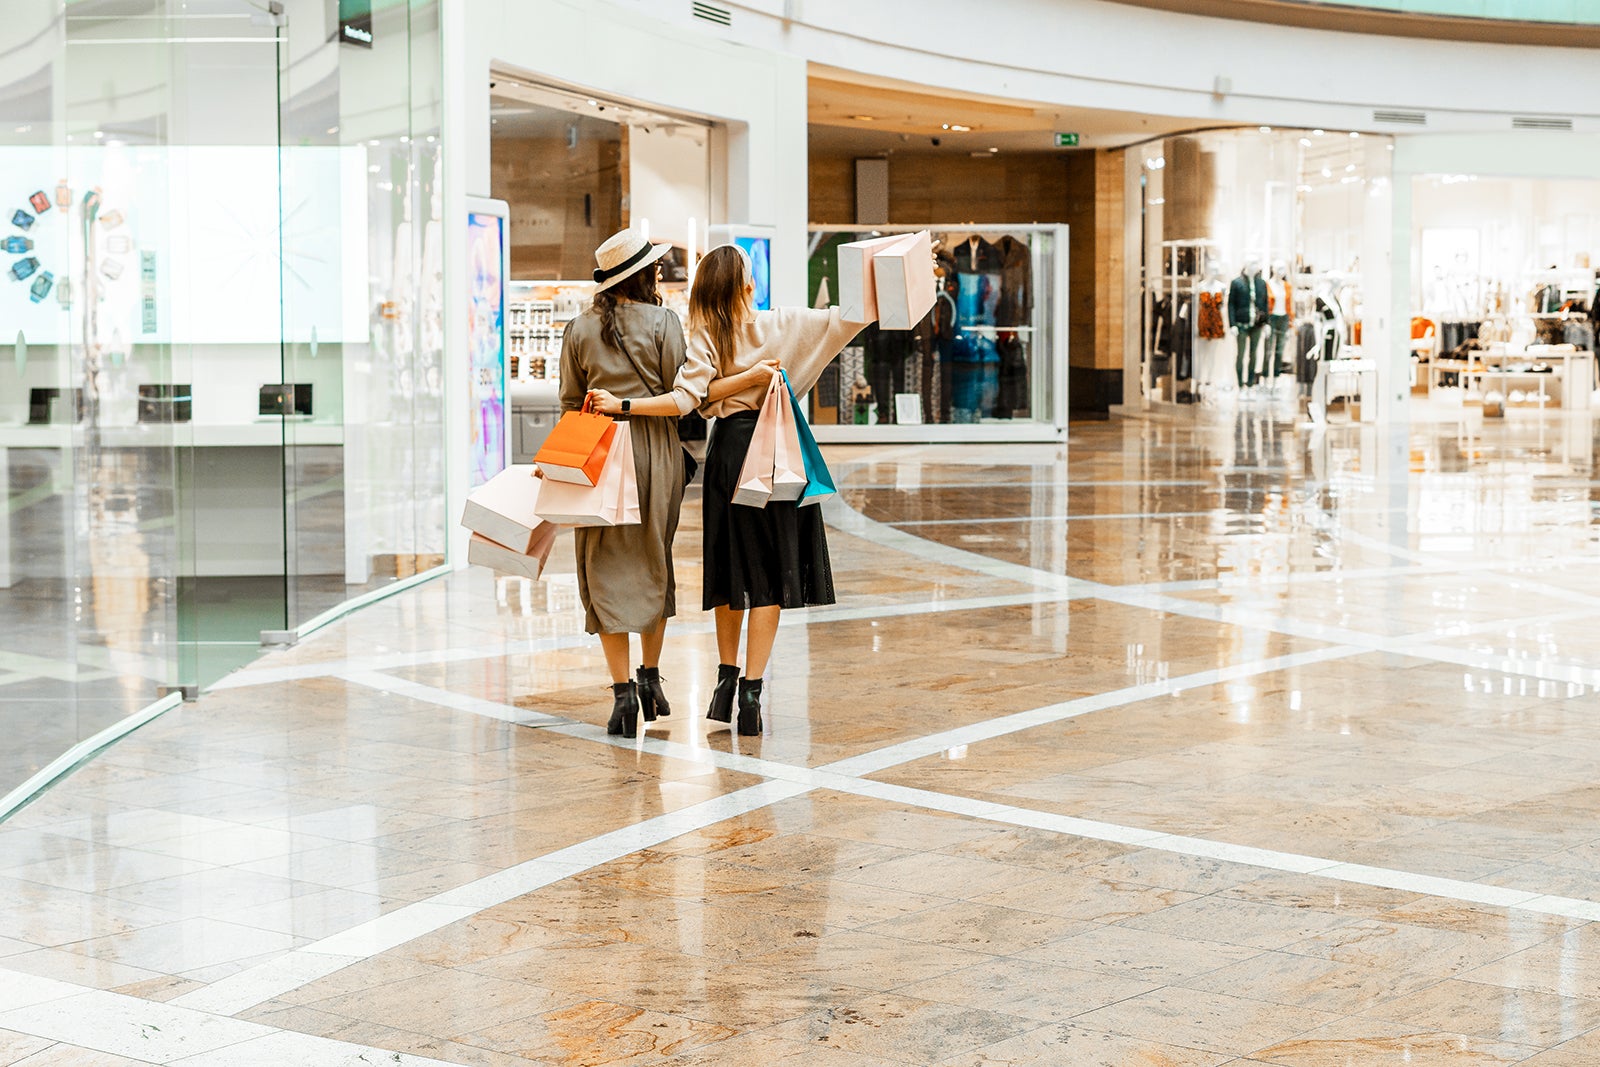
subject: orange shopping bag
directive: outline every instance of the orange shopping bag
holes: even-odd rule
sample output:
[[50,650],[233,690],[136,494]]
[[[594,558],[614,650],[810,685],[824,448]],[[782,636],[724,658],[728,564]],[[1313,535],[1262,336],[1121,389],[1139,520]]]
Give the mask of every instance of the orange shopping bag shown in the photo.
[[611,526],[637,524],[641,522],[637,477],[628,422],[615,423],[614,439],[603,468],[595,485],[589,486],[547,480],[540,489],[536,508],[538,516],[550,522],[574,526]]
[[591,487],[595,485],[604,466],[616,434],[617,423],[608,417],[590,410],[591,402],[587,397],[581,410],[565,412],[533,459],[546,479]]

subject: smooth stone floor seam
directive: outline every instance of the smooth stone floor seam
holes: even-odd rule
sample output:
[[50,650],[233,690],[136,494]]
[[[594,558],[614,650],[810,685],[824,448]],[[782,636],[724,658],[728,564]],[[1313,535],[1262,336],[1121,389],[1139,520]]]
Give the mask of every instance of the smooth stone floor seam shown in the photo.
[[[443,1061],[309,1035],[185,1007],[8,971],[0,971],[0,1029],[142,1062],[210,1067],[353,1067],[365,1063],[385,1063],[400,1067],[451,1067]],[[70,1058],[51,1058],[51,1063],[68,1064]]]

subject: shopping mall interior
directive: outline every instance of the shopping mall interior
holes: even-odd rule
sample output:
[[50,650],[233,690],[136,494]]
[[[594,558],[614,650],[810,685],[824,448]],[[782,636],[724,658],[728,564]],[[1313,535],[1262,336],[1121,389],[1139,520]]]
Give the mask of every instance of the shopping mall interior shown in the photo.
[[[1600,322],[1600,12],[1560,0],[10,0],[0,50],[0,731],[0,1065],[748,1067],[1594,1066],[1600,1048],[1600,548],[1596,329]],[[672,556],[679,590],[659,669],[671,711],[626,738],[608,730],[611,674],[587,622],[574,535],[562,531],[537,578],[469,563],[468,496],[505,469],[529,464],[562,415],[562,335],[594,302],[597,247],[626,227],[661,245],[661,298],[684,321],[700,258],[730,242],[746,252],[755,308],[829,308],[851,291],[848,244],[926,231],[938,278],[933,310],[909,329],[867,325],[797,400],[838,490],[820,505],[836,600],[783,612],[755,734],[705,718],[720,671],[702,482],[686,488]],[[684,445],[702,461],[720,420],[678,422]]]

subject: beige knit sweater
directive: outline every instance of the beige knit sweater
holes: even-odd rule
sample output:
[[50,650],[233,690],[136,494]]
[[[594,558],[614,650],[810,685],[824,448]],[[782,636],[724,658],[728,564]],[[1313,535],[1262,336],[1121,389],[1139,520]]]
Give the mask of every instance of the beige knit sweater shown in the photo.
[[[823,371],[853,337],[868,324],[842,321],[837,306],[828,309],[782,308],[758,312],[737,332],[732,358],[719,358],[704,330],[695,330],[688,341],[688,364],[702,363],[715,369],[715,377],[729,376],[747,370],[766,359],[777,359],[786,372],[797,396],[803,395],[814,386]],[[720,400],[703,404],[699,412],[709,419],[738,411],[760,409],[768,388],[764,380]]]

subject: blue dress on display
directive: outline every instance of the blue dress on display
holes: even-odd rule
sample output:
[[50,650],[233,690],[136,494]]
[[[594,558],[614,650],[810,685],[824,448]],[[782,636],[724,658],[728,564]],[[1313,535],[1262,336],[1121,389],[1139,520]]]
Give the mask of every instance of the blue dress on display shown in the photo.
[[991,410],[998,396],[1000,357],[992,332],[976,332],[969,327],[993,327],[1001,289],[999,273],[957,273],[956,323],[957,329],[952,346],[953,367],[952,382],[952,421],[960,423],[976,423],[981,414]]

